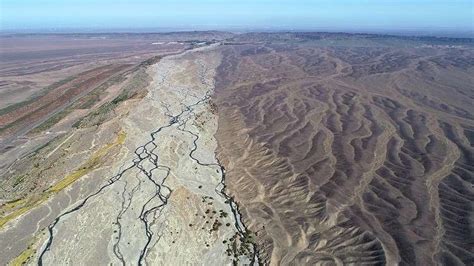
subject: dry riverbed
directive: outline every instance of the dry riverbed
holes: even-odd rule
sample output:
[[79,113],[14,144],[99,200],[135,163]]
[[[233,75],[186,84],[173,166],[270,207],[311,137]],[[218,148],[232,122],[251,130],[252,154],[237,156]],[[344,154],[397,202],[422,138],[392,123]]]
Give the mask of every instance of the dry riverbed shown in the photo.
[[[153,79],[144,98],[124,102],[117,110],[117,116],[97,128],[90,144],[95,151],[83,167],[68,175],[54,195],[40,198],[32,208],[0,229],[0,243],[4,248],[0,260],[0,264],[25,262],[31,264],[57,265],[128,264],[173,265],[193,264],[212,265],[230,264],[234,261],[247,263],[253,260],[252,236],[247,233],[241,222],[236,206],[223,190],[224,170],[216,159],[215,152],[217,145],[214,135],[217,129],[217,115],[214,106],[210,101],[210,96],[213,91],[215,71],[222,57],[213,47],[205,47],[165,58],[148,68],[148,73]],[[50,153],[61,152],[63,149],[52,149]],[[75,139],[66,138],[61,145]],[[12,238],[19,240],[11,244]],[[114,136],[109,140],[105,136]]]

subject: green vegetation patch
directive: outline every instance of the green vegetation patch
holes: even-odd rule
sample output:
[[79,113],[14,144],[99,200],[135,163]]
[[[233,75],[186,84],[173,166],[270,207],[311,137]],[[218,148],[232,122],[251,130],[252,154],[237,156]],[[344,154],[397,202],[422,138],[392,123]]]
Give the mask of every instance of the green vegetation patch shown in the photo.
[[3,115],[9,113],[29,104],[35,101],[39,98],[45,95],[50,91],[63,85],[71,81],[76,78],[75,76],[71,76],[67,78],[54,83],[42,89],[41,91],[34,95],[29,99],[25,101],[13,104],[6,107],[2,109],[0,109],[0,115]]
[[30,132],[33,133],[39,133],[49,129],[60,121],[68,115],[75,109],[89,109],[93,107],[99,101],[106,90],[113,85],[122,82],[126,79],[125,75],[118,75],[113,77],[101,84],[97,87],[74,103],[69,107],[62,111],[54,115]]
[[52,116],[44,122],[42,123],[31,131],[31,133],[39,133],[46,130],[50,129],[52,126],[56,124],[73,111],[73,109],[72,108],[68,108],[64,110],[60,112],[59,112]]
[[100,85],[88,94],[83,97],[77,101],[73,106],[77,109],[89,109],[93,107],[96,103],[100,101],[101,98],[105,91],[113,85],[118,84],[124,81],[125,81],[126,77],[123,73],[122,75],[116,75]]
[[124,101],[142,94],[145,90],[152,78],[146,73],[145,68],[139,68],[122,88],[121,93],[110,102],[104,104],[94,111],[82,119],[73,124],[73,127],[78,128],[82,128],[94,126],[97,126],[111,119],[113,115],[114,111],[119,104]]
[[233,257],[233,263],[235,266],[239,260],[240,256],[254,257],[253,250],[253,246],[255,243],[255,238],[253,233],[247,232],[241,233],[243,234],[236,233],[230,238],[228,240],[224,240],[223,243],[228,245],[226,251],[227,255]]

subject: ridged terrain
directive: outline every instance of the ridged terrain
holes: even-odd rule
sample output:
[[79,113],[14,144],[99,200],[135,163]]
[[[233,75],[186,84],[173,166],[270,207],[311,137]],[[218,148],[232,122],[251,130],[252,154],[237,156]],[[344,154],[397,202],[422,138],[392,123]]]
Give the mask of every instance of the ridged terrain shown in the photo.
[[219,69],[215,102],[219,111],[218,156],[227,169],[227,182],[231,193],[240,205],[245,223],[256,233],[261,260],[271,264],[311,265],[315,264],[422,265],[470,265],[474,259],[473,241],[474,159],[474,53],[470,45],[433,44],[431,40],[406,40],[357,36],[287,35],[270,34],[261,36],[249,34],[222,48],[223,60]]
[[474,47],[471,39],[461,39],[330,33],[258,33],[183,32],[156,34],[101,34],[61,36],[2,36],[6,53],[0,65],[0,248],[0,265],[377,265],[472,265],[474,260]]

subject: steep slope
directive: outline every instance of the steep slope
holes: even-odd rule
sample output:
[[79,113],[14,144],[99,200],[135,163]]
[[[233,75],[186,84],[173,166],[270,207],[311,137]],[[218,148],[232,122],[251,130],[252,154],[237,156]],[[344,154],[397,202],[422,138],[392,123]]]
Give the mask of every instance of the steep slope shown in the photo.
[[474,63],[472,46],[430,45],[414,42],[402,46],[392,40],[366,45],[368,40],[358,37],[339,37],[327,46],[331,38],[323,41],[301,41],[293,43],[276,39],[265,43],[230,45],[223,49],[224,58],[219,70],[215,100],[219,114],[219,157],[227,171],[229,189],[241,206],[245,223],[256,234],[262,260],[273,265],[353,264],[394,265],[470,264],[474,258],[472,246],[473,228],[473,163]]

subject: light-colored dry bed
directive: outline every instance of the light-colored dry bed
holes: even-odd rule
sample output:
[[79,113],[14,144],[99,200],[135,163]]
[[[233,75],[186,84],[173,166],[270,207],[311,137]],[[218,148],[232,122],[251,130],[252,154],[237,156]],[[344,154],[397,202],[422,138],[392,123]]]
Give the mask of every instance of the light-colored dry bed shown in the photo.
[[[211,47],[163,58],[160,62],[148,68],[148,73],[153,79],[144,98],[124,101],[113,111],[116,115],[93,130],[79,127],[73,134],[87,136],[87,138],[77,138],[73,135],[57,141],[45,152],[54,156],[74,149],[75,141],[80,141],[94,151],[82,165],[49,188],[42,197],[34,200],[20,217],[6,222],[0,231],[0,243],[3,248],[0,264],[11,262],[42,263],[46,265],[85,264],[149,264],[153,265],[214,264],[228,264],[237,259],[241,262],[249,261],[250,257],[245,255],[250,247],[241,243],[235,236],[241,225],[235,219],[228,201],[220,192],[222,188],[222,170],[215,157],[216,142],[213,136],[217,128],[217,116],[209,98],[213,91],[215,70],[220,62],[220,54],[213,51]],[[243,251],[231,251],[233,242]],[[10,242],[13,237],[18,242]]]

